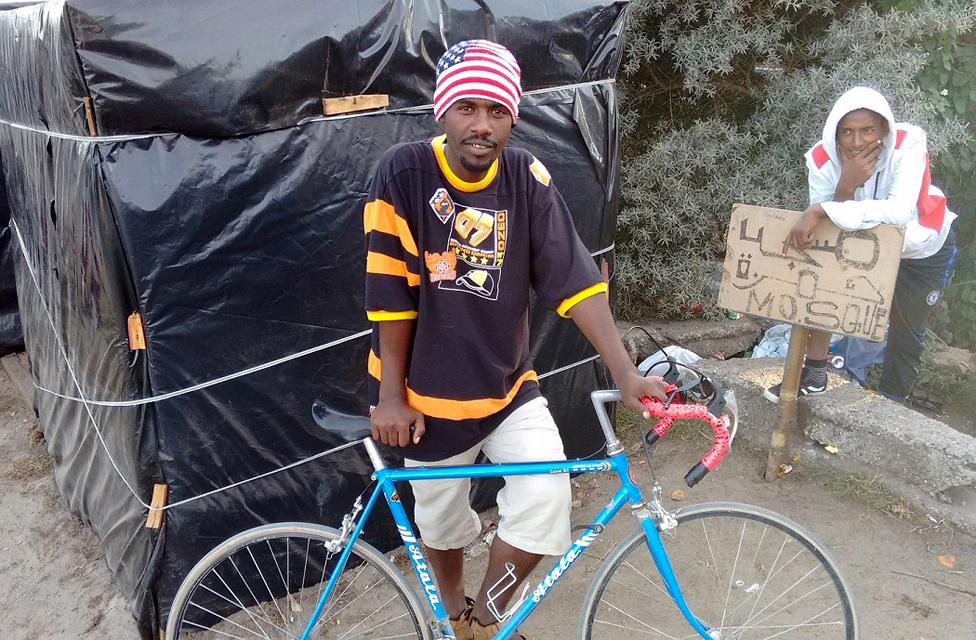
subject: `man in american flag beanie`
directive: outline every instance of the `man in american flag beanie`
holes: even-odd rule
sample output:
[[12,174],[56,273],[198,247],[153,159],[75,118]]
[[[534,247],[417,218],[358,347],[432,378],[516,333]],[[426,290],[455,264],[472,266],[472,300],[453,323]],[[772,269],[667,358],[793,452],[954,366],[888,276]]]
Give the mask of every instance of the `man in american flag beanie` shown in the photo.
[[475,98],[496,101],[508,109],[514,126],[518,118],[518,107],[521,97],[521,70],[515,58],[505,47],[487,40],[471,40],[458,43],[448,49],[438,61],[436,85],[434,95],[434,117],[439,121],[449,107],[461,98]]
[[[540,310],[547,308],[573,321],[601,355],[628,406],[647,417],[639,399],[644,396],[665,397],[663,380],[639,376],[619,338],[608,303],[608,286],[576,232],[572,218],[546,167],[528,151],[505,146],[519,115],[521,72],[515,57],[502,45],[484,40],[469,40],[451,46],[438,61],[433,113],[446,132],[430,141],[399,144],[388,150],[378,164],[364,212],[366,240],[366,313],[373,326],[367,378],[373,439],[398,448],[406,466],[472,465],[482,451],[495,464],[565,459],[562,440],[541,392],[529,352],[528,303],[533,290]],[[509,476],[497,496],[499,521],[486,573],[475,599],[464,595],[463,551],[481,532],[480,519],[469,503],[470,478],[411,482],[415,498],[414,515],[451,629],[460,640],[491,638],[499,627],[497,616],[544,555],[562,555],[570,546],[571,489],[567,474]],[[506,567],[513,567],[514,578],[506,577]]]

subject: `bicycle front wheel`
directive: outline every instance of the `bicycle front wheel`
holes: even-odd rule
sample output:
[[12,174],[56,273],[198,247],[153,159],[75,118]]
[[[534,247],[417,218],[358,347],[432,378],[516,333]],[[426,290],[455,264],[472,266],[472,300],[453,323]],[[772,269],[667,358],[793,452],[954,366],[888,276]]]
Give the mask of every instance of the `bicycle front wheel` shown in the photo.
[[[293,639],[300,638],[334,569],[338,554],[330,551],[327,544],[339,538],[338,531],[330,527],[301,523],[282,523],[258,527],[241,533],[220,544],[197,563],[184,580],[173,601],[166,629],[167,640],[182,638],[207,639]],[[421,602],[400,571],[380,552],[370,545],[358,541],[311,637],[348,640],[367,638],[429,638]]]
[[[854,607],[849,591],[827,549],[802,527],[775,513],[748,505],[732,503],[708,503],[680,509],[675,515],[679,526],[661,536],[689,610],[719,639],[857,640],[858,636]],[[659,576],[647,546],[643,530],[639,530],[618,545],[598,570],[587,595],[579,627],[583,639],[655,638],[692,638],[698,636],[677,608]]]

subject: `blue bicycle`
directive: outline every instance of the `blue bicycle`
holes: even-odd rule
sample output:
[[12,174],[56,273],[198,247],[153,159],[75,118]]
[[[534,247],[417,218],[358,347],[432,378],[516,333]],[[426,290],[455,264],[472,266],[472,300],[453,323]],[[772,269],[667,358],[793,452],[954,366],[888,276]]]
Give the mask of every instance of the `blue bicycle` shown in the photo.
[[[321,427],[356,438],[365,448],[375,470],[373,489],[364,505],[360,495],[338,529],[315,524],[289,522],[258,527],[239,534],[217,546],[190,571],[175,596],[168,618],[165,638],[309,639],[454,638],[431,572],[396,491],[396,483],[413,480],[562,473],[615,472],[621,486],[608,503],[537,584],[526,588],[507,610],[498,612],[504,624],[494,638],[508,639],[602,533],[610,521],[625,507],[636,518],[637,530],[613,548],[591,581],[579,622],[580,639],[660,638],[853,640],[859,637],[851,594],[827,549],[802,527],[777,514],[754,506],[727,502],[691,505],[670,514],[662,504],[660,487],[656,482],[647,497],[631,479],[628,458],[614,432],[605,406],[620,399],[617,391],[594,391],[591,397],[606,440],[606,458],[515,464],[491,464],[451,467],[389,468],[369,434],[368,420],[333,413],[317,416]],[[701,419],[713,429],[713,446],[684,478],[691,487],[719,463],[733,441],[738,419],[733,395],[700,372],[685,366],[695,375],[683,371],[667,402],[648,401],[644,404],[659,421],[644,434],[644,452],[679,419]],[[415,578],[414,583],[384,554],[359,538],[381,495],[390,508]]]

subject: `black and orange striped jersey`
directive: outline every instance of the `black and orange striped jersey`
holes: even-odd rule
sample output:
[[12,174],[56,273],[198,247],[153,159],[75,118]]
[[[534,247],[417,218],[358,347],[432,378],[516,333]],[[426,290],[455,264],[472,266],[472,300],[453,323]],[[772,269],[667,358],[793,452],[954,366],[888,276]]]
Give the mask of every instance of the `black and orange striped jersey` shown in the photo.
[[537,378],[529,357],[528,312],[531,287],[539,302],[566,317],[571,306],[588,297],[607,292],[607,285],[576,232],[569,212],[543,164],[526,151],[507,147],[479,183],[465,182],[452,172],[443,153],[444,136],[431,141],[396,145],[383,156],[376,170],[364,214],[367,253],[366,312],[373,325],[372,348],[368,361],[370,405],[377,404],[381,371],[378,322],[415,318],[416,327],[406,372],[408,404],[425,415],[427,432],[420,442],[401,451],[405,457],[420,460],[438,460],[462,452],[478,443],[514,409],[539,394]]

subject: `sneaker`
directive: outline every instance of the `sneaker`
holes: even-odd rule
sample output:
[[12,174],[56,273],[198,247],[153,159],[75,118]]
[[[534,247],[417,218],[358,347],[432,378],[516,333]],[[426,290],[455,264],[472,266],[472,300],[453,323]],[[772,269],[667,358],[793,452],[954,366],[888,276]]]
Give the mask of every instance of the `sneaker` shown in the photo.
[[[827,388],[826,384],[817,386],[808,382],[804,383],[801,379],[801,383],[797,393],[797,397],[815,397],[825,394]],[[763,393],[764,398],[774,403],[778,403],[781,390],[782,382],[775,385],[764,390]]]

